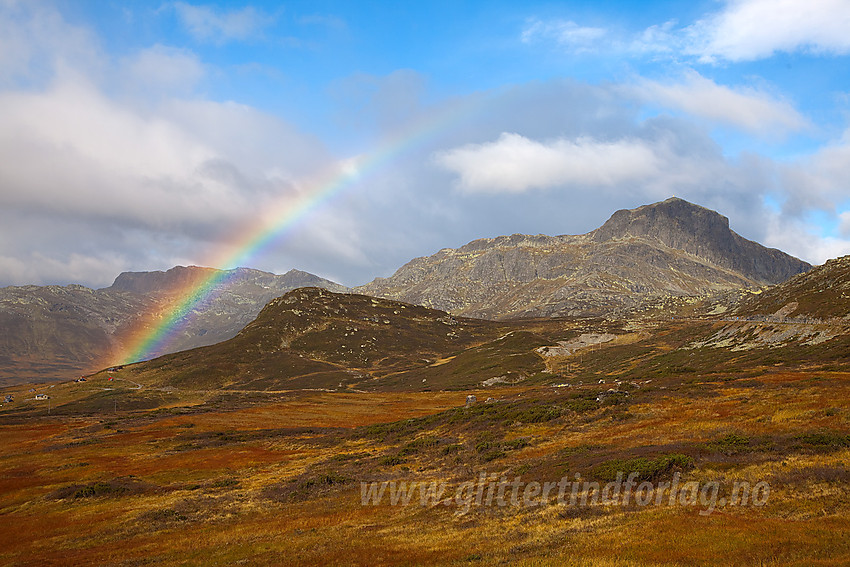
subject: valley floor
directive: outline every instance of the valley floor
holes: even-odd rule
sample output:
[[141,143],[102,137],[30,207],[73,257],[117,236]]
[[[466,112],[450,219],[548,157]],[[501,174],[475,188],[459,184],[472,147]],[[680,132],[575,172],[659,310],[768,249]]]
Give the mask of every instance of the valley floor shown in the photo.
[[[42,402],[29,401],[25,411],[0,410],[0,563],[12,565],[497,565],[649,566],[654,565],[848,565],[850,554],[850,372],[779,369],[698,379],[686,373],[616,386],[574,380],[570,386],[517,386],[466,391],[372,392],[146,392],[160,400],[152,409],[109,406],[58,415]],[[618,470],[660,488],[661,504],[594,503],[591,490],[584,505],[559,504],[554,491],[546,503],[499,505],[468,497],[474,489],[463,483],[520,478],[524,484],[574,480],[576,474],[603,487]],[[362,503],[364,484],[388,482],[446,486],[442,499],[421,504],[418,492],[405,506],[385,496],[379,504]],[[97,376],[84,384],[69,383],[46,388],[55,402],[98,388],[140,396],[139,384]],[[701,499],[668,502],[672,479],[717,487],[713,505]],[[720,505],[720,498],[732,500],[735,482],[770,487],[745,505]],[[467,394],[474,394],[478,401],[466,407]],[[18,399],[34,395],[22,389]]]

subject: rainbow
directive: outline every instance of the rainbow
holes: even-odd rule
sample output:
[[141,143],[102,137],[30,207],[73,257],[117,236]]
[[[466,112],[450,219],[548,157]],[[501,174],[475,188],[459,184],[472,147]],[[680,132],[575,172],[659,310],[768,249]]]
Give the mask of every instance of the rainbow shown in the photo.
[[159,314],[151,314],[137,325],[124,341],[120,352],[111,356],[113,363],[126,364],[146,360],[165,349],[173,337],[179,334],[191,320],[192,312],[198,305],[214,297],[224,289],[231,274],[226,269],[250,264],[269,250],[277,242],[291,232],[305,219],[348,189],[360,184],[368,176],[404,154],[424,144],[435,136],[460,123],[470,116],[472,101],[448,105],[439,112],[412,122],[406,129],[398,132],[379,145],[377,151],[350,161],[347,165],[322,174],[299,185],[300,190],[295,197],[288,195],[268,209],[261,219],[251,219],[251,223],[238,232],[215,254],[205,261],[204,265],[221,267],[221,270],[211,270],[210,275],[172,294],[173,298]]

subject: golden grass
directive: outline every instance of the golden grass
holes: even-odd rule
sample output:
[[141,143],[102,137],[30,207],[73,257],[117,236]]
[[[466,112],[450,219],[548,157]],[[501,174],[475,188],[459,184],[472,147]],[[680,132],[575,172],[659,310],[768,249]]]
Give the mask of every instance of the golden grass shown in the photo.
[[[287,501],[269,498],[265,491],[346,453],[380,455],[390,449],[382,441],[345,434],[354,427],[422,416],[463,405],[468,392],[398,393],[309,393],[267,403],[147,418],[144,412],[80,418],[33,417],[28,423],[0,423],[3,450],[0,465],[0,563],[40,565],[95,564],[129,565],[139,562],[196,565],[431,565],[485,565],[639,567],[662,565],[850,565],[850,497],[846,484],[815,478],[775,484],[767,507],[727,508],[702,517],[695,508],[663,506],[569,510],[555,505],[529,509],[474,509],[462,516],[456,506],[360,506],[357,482]],[[713,384],[711,395],[692,396],[672,390],[628,407],[628,419],[577,419],[508,426],[505,439],[530,438],[531,445],[482,466],[491,471],[509,471],[520,465],[543,462],[564,448],[590,446],[625,454],[646,447],[708,442],[726,433],[787,436],[824,429],[847,432],[850,412],[850,375],[819,373],[820,381],[805,373],[782,373],[760,379],[766,387],[755,388],[730,382]],[[687,477],[694,480],[793,478],[794,471],[848,467],[850,447],[824,452],[790,452],[774,458],[703,461]],[[71,486],[131,477],[152,487],[149,491],[56,500],[53,492]],[[468,464],[419,472],[416,467],[429,465],[429,456],[411,458],[407,473],[396,467],[376,468],[377,478],[470,478],[477,469]],[[479,399],[523,394],[523,400],[546,392],[514,388],[475,391]],[[434,435],[454,434],[444,427]]]

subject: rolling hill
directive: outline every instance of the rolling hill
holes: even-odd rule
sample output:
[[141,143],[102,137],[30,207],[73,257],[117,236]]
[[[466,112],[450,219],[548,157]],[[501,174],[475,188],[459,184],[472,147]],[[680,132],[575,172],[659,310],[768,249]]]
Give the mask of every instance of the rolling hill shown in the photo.
[[418,389],[474,386],[487,379],[522,380],[545,369],[543,359],[533,349],[551,341],[546,334],[568,327],[564,323],[548,322],[526,326],[453,316],[444,312],[410,304],[355,294],[337,294],[318,288],[301,288],[272,301],[236,337],[218,344],[172,354],[130,366],[121,371],[137,382],[181,389],[289,390],[294,389]]
[[759,294],[746,297],[736,311],[741,316],[767,316],[784,319],[850,320],[850,255],[830,260],[806,273],[800,274],[785,282],[767,289]]

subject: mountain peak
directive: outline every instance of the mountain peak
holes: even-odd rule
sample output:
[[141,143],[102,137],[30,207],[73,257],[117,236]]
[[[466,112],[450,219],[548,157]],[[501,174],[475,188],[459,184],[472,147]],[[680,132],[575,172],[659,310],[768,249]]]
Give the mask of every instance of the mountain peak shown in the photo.
[[456,250],[445,249],[429,257],[417,258],[401,267],[392,277],[374,281],[358,289],[366,293],[428,306],[464,315],[493,318],[606,314],[634,308],[668,296],[699,295],[725,290],[751,288],[778,283],[811,268],[809,264],[782,252],[745,239],[731,230],[728,218],[714,211],[673,196],[665,201],[615,212],[602,227],[583,235],[544,236],[514,235],[476,240]]
[[675,248],[681,248],[682,240],[707,239],[715,241],[729,241],[733,233],[729,227],[729,219],[717,212],[676,197],[672,197],[660,202],[641,206],[634,209],[624,209],[617,211],[599,228],[590,233],[594,240],[600,242],[618,238],[639,237],[654,237],[666,245]]
[[663,201],[631,209],[625,209],[615,212],[604,225],[588,234],[593,240],[601,243],[614,240],[635,238],[653,240],[669,248],[678,249],[723,268],[736,271],[761,284],[775,284],[785,281],[792,276],[810,269],[811,265],[775,249],[767,248],[757,243],[746,239],[731,230],[728,218],[715,211],[676,197],[672,197]]
[[125,291],[143,294],[159,294],[196,283],[209,276],[216,269],[196,266],[176,266],[164,271],[132,272],[124,272],[118,275],[111,286],[107,289],[114,291]]
[[295,269],[290,270],[282,275],[240,266],[231,270],[194,266],[176,266],[164,271],[134,272],[123,272],[115,280],[109,290],[116,291],[126,291],[149,295],[162,295],[201,284],[213,274],[223,274],[231,284],[244,283],[255,283],[283,291],[300,287],[311,286],[322,287],[344,293],[348,288],[310,273]]

